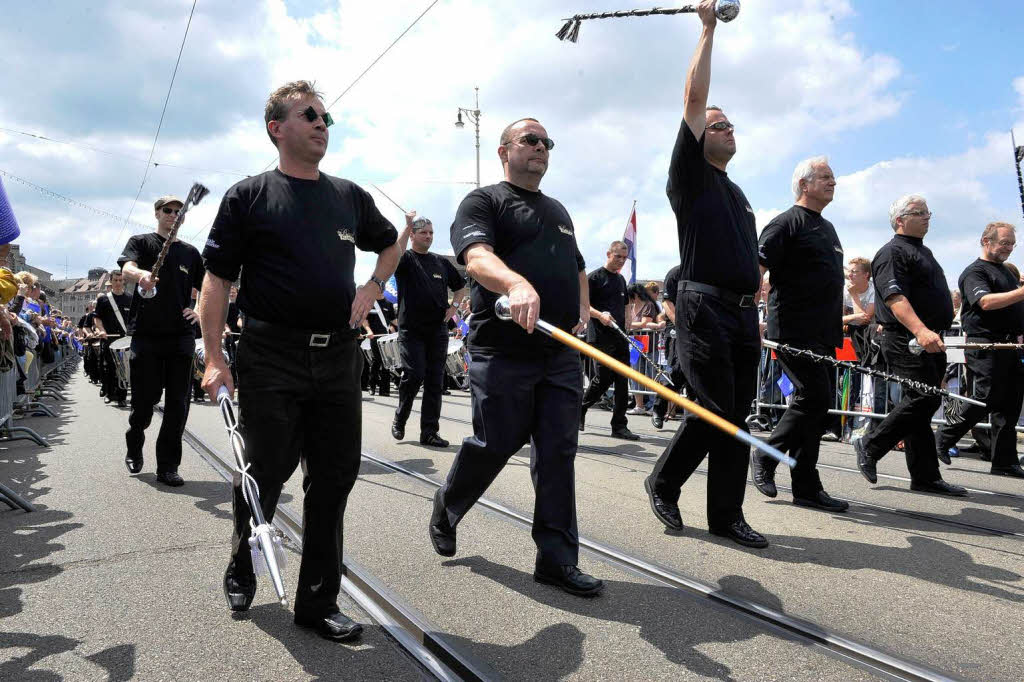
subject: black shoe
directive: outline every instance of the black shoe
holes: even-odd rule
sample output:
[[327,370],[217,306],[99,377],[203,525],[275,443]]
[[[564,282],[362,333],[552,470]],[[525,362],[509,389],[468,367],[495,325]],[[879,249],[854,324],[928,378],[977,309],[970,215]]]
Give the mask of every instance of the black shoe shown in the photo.
[[328,615],[317,617],[303,616],[296,613],[293,621],[301,627],[312,629],[320,636],[331,641],[340,642],[350,641],[359,637],[363,629],[362,625],[350,619],[339,611]]
[[656,413],[652,413],[651,418],[652,425],[657,429],[660,430],[663,428],[664,418],[660,416]]
[[850,506],[847,502],[834,499],[823,490],[820,490],[813,498],[793,497],[793,504],[797,506],[813,508],[831,512],[846,512]]
[[441,500],[441,492],[439,488],[435,493],[433,510],[428,529],[430,539],[435,550],[440,556],[450,557],[456,554],[456,532],[448,521],[446,512]]
[[109,396],[105,396],[104,398],[103,396],[103,402],[104,404],[108,404],[111,402],[111,398]]
[[651,479],[649,477],[644,480],[644,487],[647,492],[652,510],[658,519],[667,527],[673,530],[679,531],[683,529],[683,525],[678,506],[663,499],[654,489]]
[[967,497],[967,490],[963,487],[951,484],[940,479],[929,483],[920,483],[912,481],[910,489],[914,491],[925,492],[958,497]]
[[1024,467],[1018,464],[1005,467],[993,467],[991,470],[991,474],[1020,478],[1024,478]]
[[767,539],[759,533],[755,531],[742,519],[738,519],[727,526],[720,528],[709,528],[711,534],[730,538],[738,544],[754,548],[766,548],[769,544]]
[[634,441],[640,440],[640,437],[632,432],[627,427],[621,427],[612,430],[611,437],[625,440]]
[[157,474],[157,480],[165,485],[173,487],[179,487],[185,484],[184,479],[175,471],[170,471],[166,472],[161,472]]
[[774,481],[775,467],[765,462],[766,458],[758,454],[754,454],[751,458],[750,466],[751,468],[751,478],[757,490],[769,498],[773,498],[777,497],[777,488]]
[[990,462],[992,458],[990,451],[979,451],[979,459],[983,461]]
[[877,483],[877,478],[876,461],[870,458],[865,449],[860,438],[853,440],[853,444],[857,457],[857,464],[859,469],[862,474],[869,482],[873,484]]
[[127,469],[130,474],[137,474],[142,470],[143,464],[143,456],[141,455],[134,457],[130,455],[126,456],[125,463]]
[[127,404],[126,400],[121,399],[123,400],[118,400],[116,404],[118,408],[126,408]]
[[940,444],[937,448],[937,456],[938,460],[944,464],[948,465],[952,464],[948,448],[942,447]]
[[420,435],[420,444],[432,447],[448,447],[450,442],[442,438],[436,433]]
[[106,391],[103,389],[101,389],[99,393],[99,396],[102,398],[107,396]]
[[574,565],[560,566],[553,570],[539,567],[535,568],[534,580],[539,583],[557,586],[566,592],[577,596],[586,597],[597,596],[603,590],[604,582],[582,572]]
[[380,397],[390,397],[390,392],[381,392],[377,394],[379,398]]
[[397,420],[393,422],[391,429],[392,436],[397,440],[403,440],[405,433],[405,428],[404,424],[400,424]]
[[223,583],[223,591],[230,611],[247,611],[250,607],[256,591],[256,579],[254,574],[242,575],[235,575],[231,564],[225,572]]

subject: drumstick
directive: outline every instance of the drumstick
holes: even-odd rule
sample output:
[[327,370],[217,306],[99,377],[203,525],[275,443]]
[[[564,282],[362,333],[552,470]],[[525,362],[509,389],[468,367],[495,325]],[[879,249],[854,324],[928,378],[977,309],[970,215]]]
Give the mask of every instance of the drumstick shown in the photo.
[[[536,323],[536,328],[552,338],[588,356],[616,372],[653,391],[663,398],[690,412],[701,419],[736,439],[792,468],[796,466],[796,460],[766,443],[761,441],[725,419],[617,360],[559,328],[539,318]],[[507,296],[502,296],[495,302],[495,313],[501,320],[511,320],[510,302]]]

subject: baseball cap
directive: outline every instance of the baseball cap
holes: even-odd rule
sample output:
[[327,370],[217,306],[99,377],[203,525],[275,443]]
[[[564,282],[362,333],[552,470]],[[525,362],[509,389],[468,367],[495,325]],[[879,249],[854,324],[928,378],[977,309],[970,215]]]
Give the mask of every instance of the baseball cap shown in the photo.
[[166,195],[156,200],[154,204],[154,209],[158,210],[167,204],[172,203],[177,203],[183,206],[184,202],[176,196],[170,195]]

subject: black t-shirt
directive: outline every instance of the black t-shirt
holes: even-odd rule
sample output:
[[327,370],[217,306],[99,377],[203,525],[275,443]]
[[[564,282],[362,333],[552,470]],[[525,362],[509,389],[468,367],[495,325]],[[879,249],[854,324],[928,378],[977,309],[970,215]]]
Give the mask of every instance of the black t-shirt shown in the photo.
[[979,258],[969,265],[960,276],[958,283],[962,298],[961,321],[964,332],[971,336],[1014,336],[1024,333],[1024,302],[1019,302],[1003,308],[987,311],[980,308],[980,299],[988,294],[1003,293],[1017,290],[1020,286],[1019,282],[1005,266]]
[[84,321],[83,328],[91,330],[95,328],[94,321],[96,314],[94,311],[86,314],[83,319]]
[[432,253],[420,254],[409,248],[402,256],[395,272],[398,293],[398,320],[400,330],[427,331],[440,329],[443,325],[444,314],[448,307],[448,292],[461,290],[467,282],[447,259]]
[[355,289],[353,274],[356,248],[379,253],[396,242],[397,232],[390,222],[381,215],[369,194],[353,182],[321,173],[316,181],[290,177],[276,169],[241,181],[229,189],[223,198],[202,255],[208,269],[216,276],[233,282],[241,271],[241,285],[237,301],[241,313],[261,321],[317,331],[347,331]]
[[85,328],[87,320],[89,320],[89,314],[84,314],[79,320],[77,326],[80,329]]
[[921,238],[900,235],[896,235],[877,252],[871,264],[872,276],[876,294],[875,317],[886,329],[905,329],[885,303],[887,298],[901,294],[905,296],[922,322],[932,331],[947,330],[953,321],[953,307],[943,270]]
[[[540,318],[568,332],[578,323],[580,312],[579,273],[585,270],[585,262],[577,247],[572,220],[562,204],[540,192],[533,192],[506,182],[473,190],[461,203],[451,228],[451,242],[460,263],[465,263],[464,250],[473,244],[482,243],[492,246],[496,255],[511,269],[524,277],[536,290],[540,299]],[[527,354],[543,348],[557,348],[561,345],[538,331],[530,335],[514,322],[497,319],[493,308],[498,296],[473,280],[471,292],[470,344],[476,349],[499,349],[508,353]]]
[[766,339],[790,343],[834,348],[842,346],[842,325],[844,270],[843,249],[833,225],[819,213],[803,207],[795,205],[774,218],[762,231],[759,241],[759,263],[770,270],[771,290],[768,297]]
[[[626,281],[620,273],[613,273],[603,266],[591,272],[588,276],[590,303],[591,307],[602,312],[609,312],[621,330],[625,330]],[[592,318],[588,324],[587,340],[591,343],[611,343],[626,342],[615,330],[605,326],[601,321]]]
[[[154,274],[158,279],[156,296],[149,300],[137,295],[132,296],[130,315],[127,321],[130,335],[172,335],[191,336],[193,332],[192,324],[182,317],[182,311],[191,305],[192,288],[200,289],[205,272],[200,254],[192,245],[177,240],[171,244],[160,272]],[[130,237],[117,264],[122,265],[133,260],[139,268],[149,271],[155,264],[158,255],[166,239],[155,232]]]
[[720,287],[740,295],[755,294],[760,283],[757,255],[757,238],[754,214],[742,190],[728,178],[727,174],[708,163],[704,156],[704,135],[698,142],[684,119],[681,126],[672,154],[666,191],[676,218],[681,262],[680,279]]
[[[96,305],[95,315],[99,318],[106,332],[111,335],[122,335],[128,332],[122,329],[113,308],[107,295],[103,295],[98,298]],[[121,294],[112,294],[123,319],[128,324],[132,296],[127,293]]]
[[367,319],[370,326],[374,334],[386,334],[390,332],[388,326],[396,319],[396,315],[394,305],[389,301],[385,299],[380,299],[376,301],[379,306],[384,319],[387,324],[381,322],[380,317],[374,309],[371,309]]
[[680,266],[677,265],[672,267],[665,276],[663,295],[663,300],[669,302],[675,305],[677,297],[679,280]]
[[240,329],[238,324],[239,312],[237,301],[229,301],[227,311],[226,325],[232,332],[239,333]]

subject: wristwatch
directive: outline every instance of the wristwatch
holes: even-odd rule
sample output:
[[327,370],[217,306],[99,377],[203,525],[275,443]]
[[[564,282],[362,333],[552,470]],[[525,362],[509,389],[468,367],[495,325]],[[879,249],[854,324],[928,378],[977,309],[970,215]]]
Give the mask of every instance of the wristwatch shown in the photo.
[[371,274],[370,281],[378,285],[380,291],[384,293],[385,287],[385,282],[375,276]]

